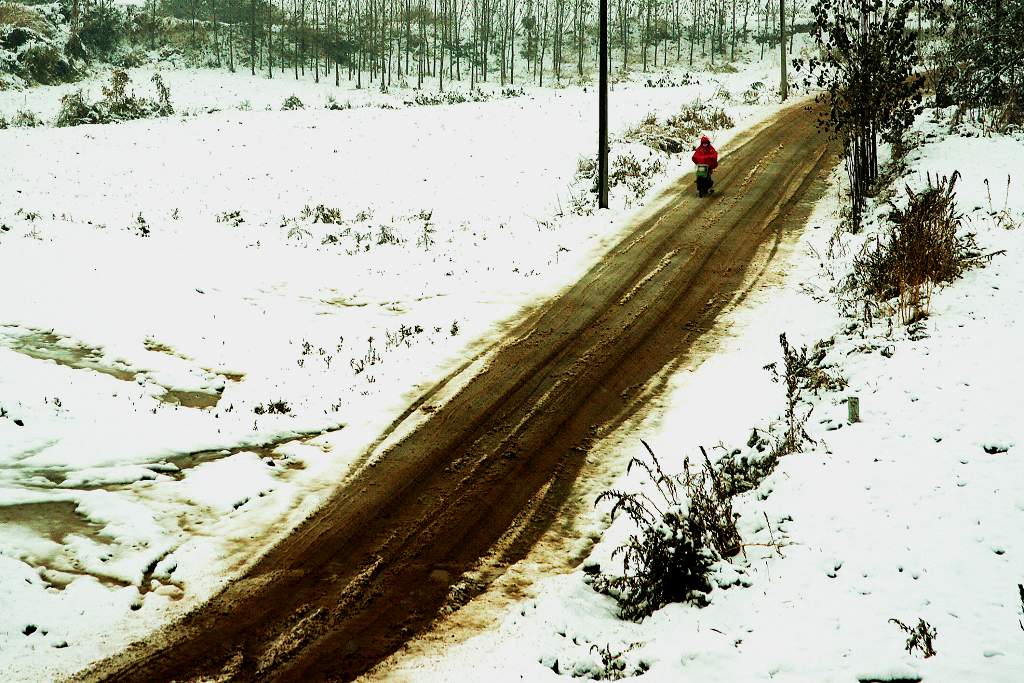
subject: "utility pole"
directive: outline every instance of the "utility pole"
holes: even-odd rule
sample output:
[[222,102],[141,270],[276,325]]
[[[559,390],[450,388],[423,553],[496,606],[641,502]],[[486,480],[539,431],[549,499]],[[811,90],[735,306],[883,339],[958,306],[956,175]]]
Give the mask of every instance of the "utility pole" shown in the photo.
[[600,0],[599,25],[599,59],[600,63],[599,72],[599,110],[598,135],[599,139],[598,162],[598,207],[602,209],[608,208],[608,100],[608,51],[607,28],[608,0]]
[[788,87],[786,57],[786,40],[784,18],[785,20],[785,0],[779,0],[780,10],[779,9],[780,49],[780,63],[781,67],[780,86],[781,101],[785,101],[788,96]]

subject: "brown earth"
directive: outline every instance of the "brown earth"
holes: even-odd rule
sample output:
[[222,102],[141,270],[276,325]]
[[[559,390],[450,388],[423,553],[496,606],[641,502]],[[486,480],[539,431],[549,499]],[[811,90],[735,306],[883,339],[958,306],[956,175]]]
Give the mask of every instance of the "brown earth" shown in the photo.
[[[318,511],[230,586],[179,622],[78,676],[83,680],[153,681],[188,680],[295,681],[350,680],[367,671],[433,622],[440,611],[484,588],[479,582],[460,581],[503,537],[498,566],[520,560],[558,514],[596,433],[625,420],[640,407],[646,383],[680,358],[742,289],[745,276],[758,250],[803,225],[837,157],[814,126],[817,111],[805,105],[791,106],[758,131],[735,142],[716,174],[716,195],[698,200],[689,175],[670,188],[609,253],[572,287],[535,309],[488,354],[484,368],[416,430],[387,450],[375,464],[367,464]],[[429,394],[415,405],[428,406]]]

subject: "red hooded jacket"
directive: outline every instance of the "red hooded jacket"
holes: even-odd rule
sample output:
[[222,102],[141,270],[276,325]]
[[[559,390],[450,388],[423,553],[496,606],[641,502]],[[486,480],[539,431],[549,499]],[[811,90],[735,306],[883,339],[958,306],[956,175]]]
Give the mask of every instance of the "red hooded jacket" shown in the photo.
[[710,138],[703,136],[700,144],[693,154],[692,158],[693,164],[703,164],[708,166],[712,170],[718,166],[718,154],[714,147],[711,145]]

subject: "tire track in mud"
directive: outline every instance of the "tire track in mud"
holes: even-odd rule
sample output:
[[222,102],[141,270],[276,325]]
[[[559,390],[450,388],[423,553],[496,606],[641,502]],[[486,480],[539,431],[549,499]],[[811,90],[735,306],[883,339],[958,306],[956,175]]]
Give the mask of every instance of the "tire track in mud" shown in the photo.
[[331,499],[245,574],[197,610],[143,642],[79,675],[79,679],[130,681],[210,680],[273,681],[351,680],[371,668],[431,624],[440,611],[484,588],[459,579],[496,551],[498,566],[521,559],[559,514],[595,437],[631,416],[642,405],[643,388],[665,368],[678,362],[731,301],[745,299],[744,278],[761,246],[773,241],[772,255],[785,231],[801,227],[837,156],[815,129],[816,109],[797,104],[724,156],[712,197],[698,201],[689,175],[657,199],[658,210],[642,218],[607,255],[573,286],[531,312],[488,355],[484,367],[421,425],[353,474]]

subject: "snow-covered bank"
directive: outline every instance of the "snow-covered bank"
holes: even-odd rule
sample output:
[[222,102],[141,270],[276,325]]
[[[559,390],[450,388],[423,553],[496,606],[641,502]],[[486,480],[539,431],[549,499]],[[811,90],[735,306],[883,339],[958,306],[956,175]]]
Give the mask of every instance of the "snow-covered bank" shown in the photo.
[[[559,87],[540,87],[528,79],[504,85],[495,82],[477,83],[471,90],[469,80],[446,82],[439,93],[436,79],[425,81],[421,88],[394,86],[384,93],[374,83],[358,88],[344,77],[336,87],[333,77],[315,82],[309,73],[297,79],[287,72],[268,79],[264,74],[251,75],[241,70],[231,74],[225,69],[203,68],[175,68],[170,64],[158,62],[145,66],[127,69],[132,91],[141,96],[152,96],[156,93],[150,81],[154,74],[159,74],[169,88],[174,108],[180,115],[193,116],[220,111],[280,111],[287,99],[294,95],[305,109],[394,108],[418,107],[423,102],[457,102],[525,97],[549,98],[554,91],[565,94],[581,92],[584,88],[568,79]],[[635,99],[632,92],[650,81],[661,85],[703,82],[711,86],[708,97],[719,86],[726,88],[738,101],[751,82],[774,83],[777,79],[770,60],[761,63],[739,64],[740,72],[734,73],[732,67],[716,74],[699,61],[691,70],[678,65],[653,69],[648,73],[633,70],[625,76],[618,74],[611,88],[614,97],[621,92],[628,96],[619,100],[628,110]],[[0,116],[11,122],[20,111],[33,113],[43,123],[52,123],[58,114],[62,97],[80,90],[90,99],[98,99],[110,79],[110,69],[97,66],[89,77],[78,82],[16,90],[0,90]]]
[[[110,125],[0,130],[0,283],[7,294],[0,308],[0,520],[0,591],[10,615],[0,626],[0,663],[14,680],[48,680],[116,649],[208,595],[316,506],[415,397],[485,349],[524,308],[575,280],[617,238],[639,196],[622,185],[613,192],[616,211],[592,216],[570,214],[578,158],[592,154],[595,94],[572,88],[482,103],[389,110],[238,111]],[[664,117],[700,97],[726,107],[740,125],[715,137],[724,153],[734,132],[769,117],[777,105],[727,102],[721,88],[738,94],[769,78],[769,68],[754,67],[742,73],[703,77],[690,87],[618,89],[613,129],[621,132],[653,111]],[[634,144],[619,144],[616,151],[661,161],[653,183],[665,183],[689,163]]]
[[[619,621],[615,601],[588,586],[583,569],[541,581],[492,623],[494,630],[452,646],[394,660],[382,675],[388,680],[556,680],[572,676],[616,678],[645,670],[643,681],[1019,681],[1024,670],[1024,636],[1017,584],[1024,580],[1024,548],[1019,530],[1024,520],[1024,464],[1018,452],[1024,432],[1013,397],[1024,369],[1019,360],[1024,337],[1020,298],[1024,288],[1024,233],[998,220],[1008,174],[1016,184],[1024,175],[1021,140],[946,135],[947,122],[920,121],[917,131],[929,141],[911,155],[908,184],[926,187],[926,175],[961,173],[957,198],[983,253],[1007,251],[933,294],[929,318],[909,327],[876,320],[873,326],[837,312],[834,287],[874,228],[859,236],[843,235],[829,257],[839,200],[835,194],[820,203],[807,229],[779,261],[780,285],[763,284],[720,325],[715,357],[674,377],[672,390],[640,425],[612,436],[592,457],[620,461],[643,452],[639,439],[644,438],[667,466],[678,472],[684,456],[699,459],[698,444],[717,454],[745,445],[754,427],[763,429],[784,410],[784,394],[762,366],[780,360],[779,333],[800,344],[833,339],[825,358],[849,381],[848,389],[815,397],[808,432],[818,443],[786,457],[762,484],[734,501],[745,552],[717,569],[708,607],[670,604],[640,623]],[[622,567],[610,555],[636,527],[624,516],[597,524],[605,532],[585,565],[613,572]],[[935,657],[905,651],[907,636],[891,619],[913,626],[922,618],[936,630]],[[615,488],[642,491],[644,476],[636,471],[615,481]],[[846,397],[860,396],[862,422],[848,425]],[[1010,195],[1006,209],[1012,221],[1024,219],[1024,197]],[[623,663],[622,673],[602,664],[602,649]],[[993,186],[990,207],[985,179]]]

